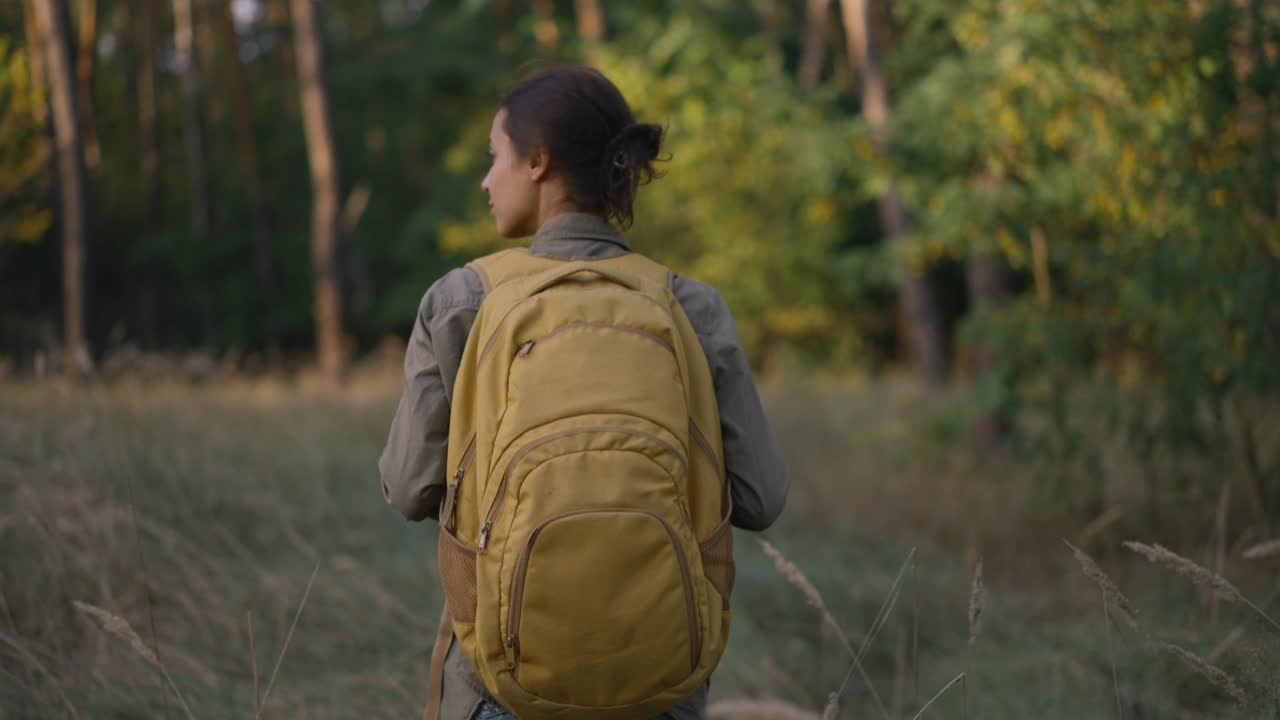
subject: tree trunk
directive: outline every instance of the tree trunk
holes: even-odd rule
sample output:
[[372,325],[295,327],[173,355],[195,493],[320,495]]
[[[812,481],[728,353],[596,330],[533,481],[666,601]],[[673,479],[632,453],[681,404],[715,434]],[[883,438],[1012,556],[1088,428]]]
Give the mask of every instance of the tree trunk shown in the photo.
[[273,273],[273,256],[265,187],[262,179],[253,126],[252,98],[245,68],[241,60],[239,39],[235,27],[231,0],[219,0],[218,25],[224,48],[234,103],[239,146],[255,247],[255,266],[258,278],[264,289],[270,289]]
[[575,8],[579,35],[589,43],[596,44],[603,42],[606,37],[606,24],[604,12],[599,0],[575,0]]
[[[47,89],[47,77],[43,36],[35,16],[34,0],[24,0],[24,32],[28,50],[31,78],[33,115],[38,124],[46,126],[49,120]],[[50,156],[51,175],[57,173],[56,159]]]
[[197,55],[195,51],[196,34],[193,0],[173,0],[174,16],[175,64],[181,87],[184,110],[184,142],[186,150],[192,218],[192,230],[198,236],[207,235],[211,226],[211,216],[203,121]]
[[[869,15],[868,0],[841,0],[850,59],[860,77],[862,110],[873,130],[876,151],[883,156],[888,153],[888,129],[890,118],[889,90],[880,65],[877,39]],[[909,347],[912,360],[924,380],[932,385],[944,382],[949,372],[949,364],[944,323],[924,268],[916,269],[908,268],[899,290],[899,303],[909,329]],[[911,219],[896,189],[890,186],[880,198],[880,215],[883,229],[891,243],[901,242],[910,230]]]
[[1032,255],[1032,273],[1037,297],[1040,303],[1046,307],[1051,304],[1053,297],[1053,290],[1051,277],[1049,269],[1049,259],[1047,241],[1042,227],[1036,226],[1030,232]]
[[[970,313],[980,321],[985,321],[1009,300],[1011,293],[1010,279],[1005,260],[999,250],[976,251],[969,257],[966,269],[967,286],[970,303]],[[984,410],[977,420],[975,429],[979,442],[988,445],[994,444],[1004,437],[1009,428],[1009,416],[1003,407],[995,406]],[[1000,359],[988,344],[978,340],[973,346],[973,373],[976,380],[991,380],[991,374],[997,369]]]
[[323,37],[315,0],[290,0],[295,31],[294,38],[301,90],[301,104],[313,192],[312,262],[315,288],[315,317],[318,360],[323,373],[332,380],[340,379],[346,368],[346,353],[344,348],[342,278],[339,260],[341,244],[340,205],[340,174],[325,82]]
[[[220,59],[219,54],[216,22],[210,20],[210,13],[217,15],[219,11],[216,7],[220,0],[195,0],[193,9],[194,49],[198,57],[196,64],[208,78],[203,81],[212,83]],[[227,111],[225,92],[214,91],[202,93],[201,98],[206,128],[223,126]]]
[[548,53],[552,51],[559,45],[559,30],[555,20],[554,5],[553,0],[534,0],[535,27],[534,27],[536,43],[540,51]]
[[77,56],[78,108],[84,145],[85,165],[90,170],[96,170],[100,159],[100,149],[94,123],[93,83],[97,45],[98,6],[97,0],[81,0],[78,52]]
[[144,199],[144,213],[147,231],[154,232],[159,228],[161,219],[161,207],[160,146],[158,116],[158,78],[157,69],[158,41],[161,12],[160,0],[141,0],[138,5],[141,11],[141,21],[138,33],[140,61],[137,72],[139,126]]
[[85,269],[87,256],[86,227],[86,183],[80,127],[76,107],[70,33],[65,0],[36,0],[32,4],[38,34],[40,38],[55,133],[58,170],[64,314],[64,364],[68,379],[75,381],[90,368],[86,337]]
[[826,28],[828,24],[828,11],[830,0],[806,0],[805,30],[803,40],[802,53],[797,76],[802,87],[809,92],[815,89],[820,78],[826,55]]

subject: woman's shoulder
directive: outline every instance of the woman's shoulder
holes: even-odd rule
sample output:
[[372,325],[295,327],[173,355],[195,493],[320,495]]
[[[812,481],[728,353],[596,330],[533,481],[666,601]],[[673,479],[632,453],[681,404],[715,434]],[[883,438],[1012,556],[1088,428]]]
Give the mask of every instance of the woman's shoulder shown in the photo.
[[474,269],[467,265],[450,270],[434,282],[422,297],[419,307],[419,313],[425,317],[431,317],[441,312],[460,307],[479,307],[484,297],[486,290],[482,279]]
[[727,304],[721,294],[712,286],[704,282],[679,274],[674,274],[672,280],[672,291],[698,335],[711,335],[726,321],[731,321],[731,317]]

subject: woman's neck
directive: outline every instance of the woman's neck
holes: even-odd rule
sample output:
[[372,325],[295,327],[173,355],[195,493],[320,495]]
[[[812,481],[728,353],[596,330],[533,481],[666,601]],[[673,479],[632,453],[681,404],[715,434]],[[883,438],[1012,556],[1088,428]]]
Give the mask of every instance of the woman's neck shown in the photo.
[[554,191],[544,193],[540,199],[537,220],[537,227],[541,228],[546,223],[558,216],[575,213],[595,215],[604,218],[603,214],[597,211],[586,210],[570,199],[562,187],[546,188]]

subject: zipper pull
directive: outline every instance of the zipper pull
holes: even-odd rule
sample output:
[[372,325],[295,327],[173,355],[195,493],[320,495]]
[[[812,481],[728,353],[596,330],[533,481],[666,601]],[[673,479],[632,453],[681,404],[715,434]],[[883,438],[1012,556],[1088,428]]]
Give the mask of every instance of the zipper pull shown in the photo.
[[517,353],[517,357],[523,357],[528,355],[533,348],[535,341],[530,339],[521,345]]
[[490,532],[492,527],[492,521],[486,521],[482,526],[479,537],[478,544],[478,550],[483,551],[486,549]]
[[508,669],[514,674],[518,666],[520,652],[518,639],[513,635],[508,635],[506,642],[506,646],[511,652],[511,656],[508,660]]

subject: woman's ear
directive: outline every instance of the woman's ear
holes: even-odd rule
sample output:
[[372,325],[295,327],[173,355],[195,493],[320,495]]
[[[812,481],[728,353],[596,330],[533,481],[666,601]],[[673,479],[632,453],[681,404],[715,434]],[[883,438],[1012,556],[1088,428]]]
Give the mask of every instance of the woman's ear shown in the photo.
[[548,176],[550,169],[550,157],[545,149],[539,148],[530,153],[528,160],[528,168],[531,180],[536,183],[543,181]]

